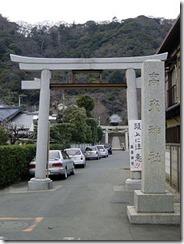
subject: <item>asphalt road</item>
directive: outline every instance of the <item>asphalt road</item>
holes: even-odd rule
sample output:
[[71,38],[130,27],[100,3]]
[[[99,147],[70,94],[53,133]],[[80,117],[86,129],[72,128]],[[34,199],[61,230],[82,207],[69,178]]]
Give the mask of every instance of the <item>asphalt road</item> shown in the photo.
[[158,240],[165,241],[180,240],[180,226],[164,225],[130,225],[126,212],[127,205],[133,205],[133,192],[125,190],[125,180],[129,178],[128,161],[128,153],[123,151],[115,151],[109,157],[99,160],[88,160],[86,168],[77,168],[75,176],[71,176],[66,180],[53,180],[54,188],[46,191],[28,191],[26,182],[21,183],[0,191],[0,236],[6,240],[23,241],[36,241],[40,240],[55,241],[79,240],[84,241],[113,241],[117,240],[122,241],[138,241],[136,240],[154,241]]

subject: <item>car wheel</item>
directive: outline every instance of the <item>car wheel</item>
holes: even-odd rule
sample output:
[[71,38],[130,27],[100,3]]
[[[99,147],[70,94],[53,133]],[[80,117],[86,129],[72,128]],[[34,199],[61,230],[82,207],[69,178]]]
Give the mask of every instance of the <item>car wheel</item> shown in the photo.
[[66,168],[63,176],[65,180],[66,179],[68,178],[67,169]]
[[71,174],[71,175],[75,175],[75,167],[73,167]]

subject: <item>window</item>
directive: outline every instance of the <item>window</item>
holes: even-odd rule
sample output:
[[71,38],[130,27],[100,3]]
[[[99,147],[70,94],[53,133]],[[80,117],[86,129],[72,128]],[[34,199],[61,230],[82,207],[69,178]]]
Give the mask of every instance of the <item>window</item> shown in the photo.
[[166,129],[166,143],[180,143],[180,125],[173,127],[171,127]]

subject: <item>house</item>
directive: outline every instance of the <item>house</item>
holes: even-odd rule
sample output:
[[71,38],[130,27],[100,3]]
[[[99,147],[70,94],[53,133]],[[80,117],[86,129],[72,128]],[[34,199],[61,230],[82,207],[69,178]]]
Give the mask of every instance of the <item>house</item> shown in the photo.
[[161,53],[168,52],[168,56],[165,65],[165,91],[166,97],[165,101],[166,109],[166,160],[166,179],[169,181],[170,185],[179,191],[180,189],[180,173],[181,169],[180,154],[180,108],[181,94],[180,90],[181,86],[181,75],[180,77],[181,69],[180,71],[181,66],[180,57],[181,53],[180,48],[180,14],[175,22],[162,43],[157,52],[158,54]]
[[[21,107],[7,105],[0,101],[0,125],[6,126],[9,130],[13,132],[14,135],[16,135],[16,139],[24,138],[28,138],[30,134],[32,134],[34,130],[34,126],[39,117],[39,112],[37,111],[33,112],[23,111]],[[56,122],[57,116],[49,116],[49,120],[51,124],[57,123]]]
[[166,143],[180,143],[180,86],[181,88],[180,79],[180,53],[181,55],[180,48],[180,16],[178,16],[178,17],[167,35],[160,47],[157,53],[161,53],[168,52],[168,57],[165,63],[166,79],[165,83],[166,95]]
[[13,106],[1,105],[0,108],[0,124],[3,125],[11,121],[14,117],[20,113],[21,113],[21,108],[19,107]]
[[20,133],[24,137],[28,137],[29,134],[33,132],[34,128],[33,121],[35,116],[38,116],[38,111],[32,112],[23,111],[17,115],[11,120],[11,124],[15,126],[16,126]]
[[9,129],[15,134],[17,135],[17,138],[27,138],[29,135],[33,130],[33,117],[36,115],[38,115],[38,112],[31,112],[23,111],[21,107],[12,106],[4,105],[0,105],[0,125],[6,126]]

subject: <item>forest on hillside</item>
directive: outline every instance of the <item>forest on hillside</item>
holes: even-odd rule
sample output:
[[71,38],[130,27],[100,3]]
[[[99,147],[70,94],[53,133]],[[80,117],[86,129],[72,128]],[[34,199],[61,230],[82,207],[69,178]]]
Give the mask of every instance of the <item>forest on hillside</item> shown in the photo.
[[[159,18],[149,18],[145,16],[140,16],[119,21],[115,18],[110,22],[105,21],[98,23],[91,20],[83,24],[73,24],[62,23],[52,26],[48,24],[33,26],[11,22],[0,14],[0,84],[1,100],[10,105],[17,105],[19,95],[22,94],[26,95],[26,105],[30,106],[38,104],[39,91],[31,91],[21,90],[21,80],[31,80],[35,77],[40,77],[40,73],[36,72],[31,72],[21,71],[17,64],[11,62],[10,58],[10,54],[39,57],[60,58],[92,58],[123,57],[147,55],[155,54],[157,50],[167,34],[174,20],[163,19]],[[125,98],[119,97],[123,94],[118,95],[113,91],[109,91],[101,94],[100,106],[107,110],[109,114],[119,112],[122,108],[118,101],[126,103]],[[103,73],[103,79],[107,82],[126,82],[125,77],[123,72],[115,71],[107,71]],[[52,80],[59,82],[71,82],[71,73],[58,71],[53,73]],[[77,77],[82,82],[96,82],[99,78],[99,74],[82,74]],[[71,97],[78,94],[78,91],[66,91],[65,96]],[[92,95],[94,99],[99,98],[98,91],[94,91]],[[69,103],[74,100],[70,99]]]

